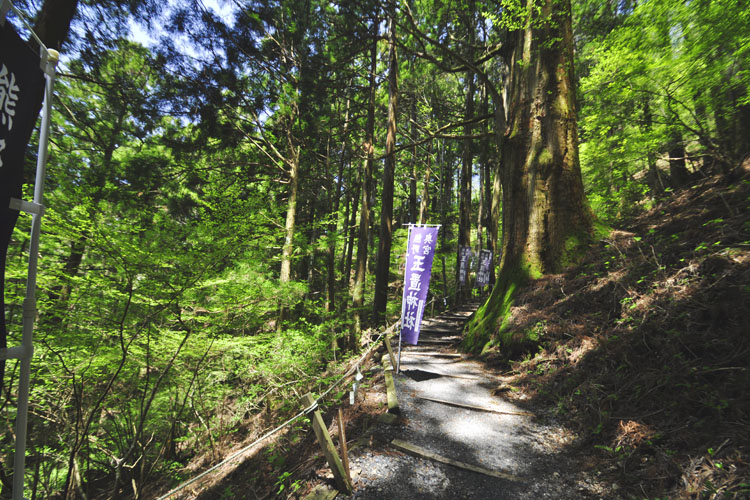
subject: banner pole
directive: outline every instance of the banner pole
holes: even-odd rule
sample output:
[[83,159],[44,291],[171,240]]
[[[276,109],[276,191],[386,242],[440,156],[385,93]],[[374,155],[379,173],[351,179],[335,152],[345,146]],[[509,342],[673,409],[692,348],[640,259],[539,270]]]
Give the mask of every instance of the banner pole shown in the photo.
[[6,21],[6,17],[11,8],[11,4],[10,0],[2,0],[0,3],[0,26],[3,26]]
[[398,353],[397,360],[396,373],[399,374],[400,372],[401,352],[402,331],[399,328],[399,334]]
[[23,500],[26,444],[30,383],[30,366],[33,353],[33,329],[36,312],[36,299],[35,295],[41,221],[43,210],[42,206],[45,174],[48,152],[51,106],[55,76],[55,68],[59,58],[58,51],[41,48],[47,52],[46,81],[39,140],[39,144],[34,193],[34,203],[40,206],[39,212],[32,215],[26,297],[23,304],[23,323],[22,344],[23,354],[20,360],[19,381],[19,390],[15,431],[16,443],[14,459],[13,500]]
[[[399,327],[399,331],[398,354],[397,359],[396,374],[400,373],[401,352],[402,336],[403,326],[404,322],[405,306],[405,302],[402,295],[402,302],[401,321]],[[406,288],[406,265],[408,258],[410,235],[413,224],[409,223],[408,225],[407,240],[407,247],[405,259],[404,286],[404,291]]]

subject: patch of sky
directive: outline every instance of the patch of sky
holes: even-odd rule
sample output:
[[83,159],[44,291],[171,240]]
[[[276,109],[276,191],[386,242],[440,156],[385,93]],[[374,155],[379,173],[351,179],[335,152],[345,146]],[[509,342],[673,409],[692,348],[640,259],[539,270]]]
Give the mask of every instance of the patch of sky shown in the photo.
[[[205,54],[205,49],[196,46],[186,35],[178,36],[173,33],[167,33],[163,28],[170,14],[181,7],[179,0],[169,0],[161,15],[156,19],[149,19],[147,23],[131,18],[129,20],[130,39],[148,48],[153,49],[159,46],[159,42],[163,37],[168,36],[173,39],[177,36],[177,45],[187,56],[198,57]],[[233,27],[237,5],[233,1],[221,0],[198,0],[196,4],[198,8],[214,15],[229,27]]]

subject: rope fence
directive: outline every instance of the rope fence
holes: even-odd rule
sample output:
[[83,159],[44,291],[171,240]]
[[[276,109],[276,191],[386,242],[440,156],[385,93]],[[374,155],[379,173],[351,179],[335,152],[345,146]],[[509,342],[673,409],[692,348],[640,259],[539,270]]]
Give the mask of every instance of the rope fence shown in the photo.
[[392,333],[401,321],[397,321],[380,333],[376,339],[372,341],[367,349],[354,364],[310,405],[280,425],[266,433],[248,445],[227,457],[220,462],[190,479],[182,483],[165,494],[158,498],[158,500],[165,500],[170,498],[177,493],[191,485],[230,462],[236,459],[267,439],[289,426],[297,420],[315,410],[319,404],[328,394],[345,380],[352,376],[377,345],[383,337]]

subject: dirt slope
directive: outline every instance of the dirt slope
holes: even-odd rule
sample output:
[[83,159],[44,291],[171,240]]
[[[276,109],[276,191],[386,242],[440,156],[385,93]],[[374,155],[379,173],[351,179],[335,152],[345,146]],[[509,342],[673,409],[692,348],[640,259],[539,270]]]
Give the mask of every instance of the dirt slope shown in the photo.
[[512,312],[514,330],[538,336],[537,352],[529,352],[521,359],[506,360],[498,349],[485,355],[485,360],[510,371],[498,392],[562,421],[577,432],[576,445],[581,466],[614,481],[622,498],[750,498],[750,282],[750,176],[746,171],[737,179],[710,178],[675,193],[595,246],[577,268],[535,281],[519,297]]

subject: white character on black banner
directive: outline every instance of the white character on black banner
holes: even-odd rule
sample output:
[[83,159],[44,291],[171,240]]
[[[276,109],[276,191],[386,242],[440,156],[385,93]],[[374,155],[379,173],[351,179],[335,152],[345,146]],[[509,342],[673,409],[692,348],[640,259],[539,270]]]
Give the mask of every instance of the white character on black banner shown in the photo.
[[4,64],[0,66],[0,124],[7,127],[8,132],[13,129],[13,118],[15,115],[15,107],[18,101],[18,93],[20,89],[16,82],[15,74],[9,71]]

